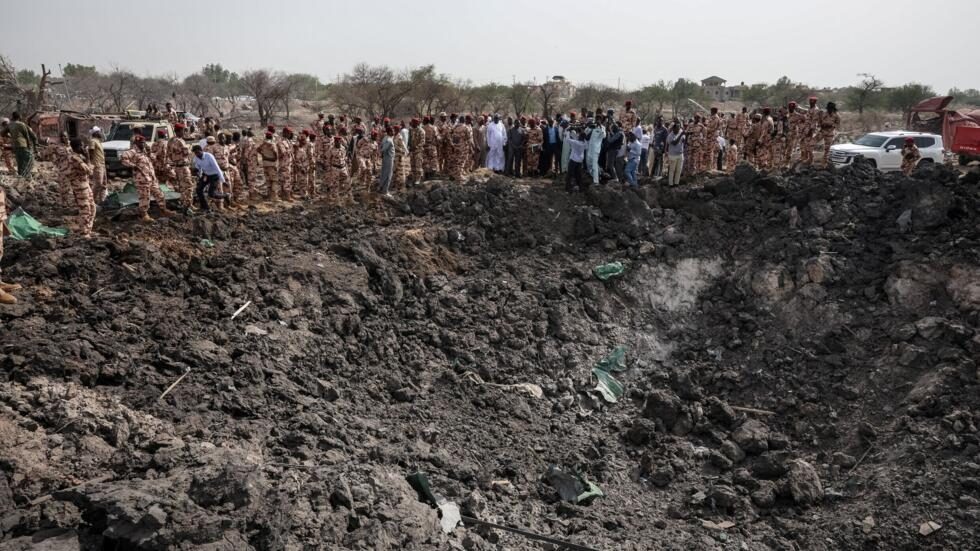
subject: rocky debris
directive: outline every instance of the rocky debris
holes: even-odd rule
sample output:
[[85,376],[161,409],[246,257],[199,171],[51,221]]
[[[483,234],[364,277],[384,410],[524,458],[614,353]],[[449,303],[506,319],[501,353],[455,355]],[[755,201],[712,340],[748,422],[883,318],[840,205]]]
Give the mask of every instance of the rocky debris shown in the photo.
[[[742,165],[735,173],[668,190],[651,185],[637,193],[609,188],[569,195],[545,182],[512,182],[495,176],[465,185],[433,182],[382,205],[345,211],[302,203],[281,212],[170,220],[144,226],[98,220],[99,237],[7,242],[3,277],[26,285],[17,307],[0,310],[6,340],[0,358],[0,440],[12,443],[0,469],[0,524],[0,545],[53,544],[90,548],[292,549],[326,547],[376,549],[491,549],[527,546],[515,536],[465,525],[443,535],[436,510],[420,502],[403,477],[418,469],[466,514],[599,548],[747,546],[752,549],[917,547],[923,540],[907,523],[927,510],[942,526],[942,546],[969,549],[977,537],[980,316],[977,195],[943,167],[918,170],[914,180],[862,166],[764,175]],[[587,376],[597,360],[621,344],[637,352],[620,377],[627,391],[615,405],[595,399]],[[606,496],[585,507],[561,501],[539,477],[548,464],[564,465],[601,487]],[[629,267],[620,277],[599,283],[590,269],[617,260]],[[158,396],[190,367],[192,372],[163,399]],[[543,389],[539,397],[516,390],[521,384]],[[722,531],[700,521],[738,525]],[[875,519],[869,534],[858,519]],[[895,223],[908,210],[905,228]]]

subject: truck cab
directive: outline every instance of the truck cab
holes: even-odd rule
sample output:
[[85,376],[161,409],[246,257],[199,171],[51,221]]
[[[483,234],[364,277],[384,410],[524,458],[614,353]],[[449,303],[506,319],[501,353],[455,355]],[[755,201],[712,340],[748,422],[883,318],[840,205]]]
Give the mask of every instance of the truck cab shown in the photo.
[[158,131],[164,129],[167,133],[168,139],[175,136],[172,126],[166,121],[151,121],[134,120],[117,122],[113,125],[103,144],[103,149],[105,153],[106,168],[108,172],[115,173],[129,171],[121,162],[121,157],[124,152],[130,149],[132,136],[138,132],[144,137],[149,147],[156,140]]

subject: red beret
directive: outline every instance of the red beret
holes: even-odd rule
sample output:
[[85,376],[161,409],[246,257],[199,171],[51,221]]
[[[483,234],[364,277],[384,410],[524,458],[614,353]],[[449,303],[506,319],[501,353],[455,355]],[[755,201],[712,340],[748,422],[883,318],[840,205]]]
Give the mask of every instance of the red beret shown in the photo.
[[396,133],[400,131],[402,127],[398,125],[396,125],[392,127],[392,128]]
[[340,136],[334,136],[333,139],[335,143],[338,143],[342,141],[342,137]]
[[910,136],[909,137],[905,137],[905,140],[903,140],[907,143],[914,143],[914,138]]
[[372,130],[371,134],[370,134],[372,138],[377,138],[378,136],[378,132],[373,130]]
[[145,137],[141,134],[136,134],[133,139],[134,142],[143,142],[145,141]]
[[273,132],[266,131],[265,136],[267,139],[270,138],[274,137],[274,136]]
[[763,113],[767,114],[771,113],[771,108],[767,106],[762,108]]
[[797,102],[793,101],[790,101],[788,105],[792,107],[794,107],[798,105]]
[[388,123],[390,122],[390,118],[386,117],[383,120],[383,122]]
[[178,123],[174,125],[174,129],[177,130],[182,130],[186,128],[186,126],[185,125],[181,123]]
[[625,106],[632,106],[632,100],[626,100],[625,102]]
[[168,136],[167,135],[167,133],[166,129],[162,128],[161,128],[157,130],[157,136],[164,137]]
[[815,96],[811,96],[807,99],[810,101],[816,101],[819,99]]
[[413,124],[419,124],[420,122],[418,118],[412,118],[410,122]]
[[270,132],[274,132],[275,130],[275,126],[271,124],[270,123],[267,127],[267,131]]

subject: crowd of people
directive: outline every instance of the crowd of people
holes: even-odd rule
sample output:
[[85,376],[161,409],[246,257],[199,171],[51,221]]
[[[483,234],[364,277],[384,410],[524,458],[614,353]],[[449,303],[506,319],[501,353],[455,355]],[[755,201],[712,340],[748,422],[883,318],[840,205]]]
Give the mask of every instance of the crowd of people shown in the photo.
[[[582,191],[591,185],[620,184],[636,188],[641,177],[664,178],[668,185],[678,185],[682,174],[697,174],[712,170],[732,171],[740,161],[768,171],[789,167],[795,155],[804,164],[814,163],[813,148],[821,147],[825,164],[841,119],[833,102],[820,109],[814,96],[803,110],[794,101],[774,112],[769,107],[722,116],[715,107],[683,121],[676,117],[668,122],[660,117],[645,125],[628,100],[621,110],[581,110],[551,117],[441,114],[402,121],[320,113],[306,128],[268,126],[257,137],[252,128],[224,130],[218,120],[209,117],[195,127],[188,127],[169,102],[154,116],[170,121],[173,131],[136,126],[129,149],[120,156],[121,163],[132,171],[139,197],[139,218],[148,222],[151,201],[156,200],[161,216],[172,216],[159,184],[166,184],[180,193],[180,207],[187,212],[242,208],[250,202],[324,199],[340,205],[352,202],[356,191],[370,191],[385,197],[430,178],[465,179],[472,171],[482,168],[516,178],[559,176],[569,192]],[[108,189],[102,130],[95,126],[88,137],[69,138],[64,132],[52,147],[62,205],[78,213],[70,221],[71,230],[84,237],[92,235],[97,203],[105,199]],[[0,127],[3,160],[9,171],[30,178],[38,138],[17,112]],[[13,299],[0,281],[0,303]]]

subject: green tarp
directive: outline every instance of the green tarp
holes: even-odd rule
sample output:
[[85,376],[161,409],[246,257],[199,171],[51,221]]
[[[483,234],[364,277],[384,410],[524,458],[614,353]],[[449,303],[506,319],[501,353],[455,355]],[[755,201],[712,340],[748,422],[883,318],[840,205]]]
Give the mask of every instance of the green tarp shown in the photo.
[[597,278],[603,281],[605,281],[613,277],[621,275],[625,269],[621,262],[613,262],[607,264],[601,265],[594,268],[594,273]]
[[614,403],[618,401],[624,394],[624,386],[610,373],[622,371],[626,370],[626,347],[621,345],[616,347],[611,353],[604,358],[600,360],[592,370],[592,374],[597,378],[597,386],[595,390],[599,391],[606,401]]
[[68,232],[68,228],[55,228],[44,226],[21,208],[17,208],[14,212],[9,215],[6,223],[12,238],[18,240],[26,240],[38,235],[42,236],[59,237],[65,236]]
[[[139,196],[135,183],[129,182],[121,192],[116,192],[109,195],[103,204],[105,208],[112,209],[119,209],[131,207],[137,205],[139,201]],[[166,200],[176,200],[181,198],[180,194],[174,191],[168,186],[164,184],[160,184],[160,188],[163,193]]]

